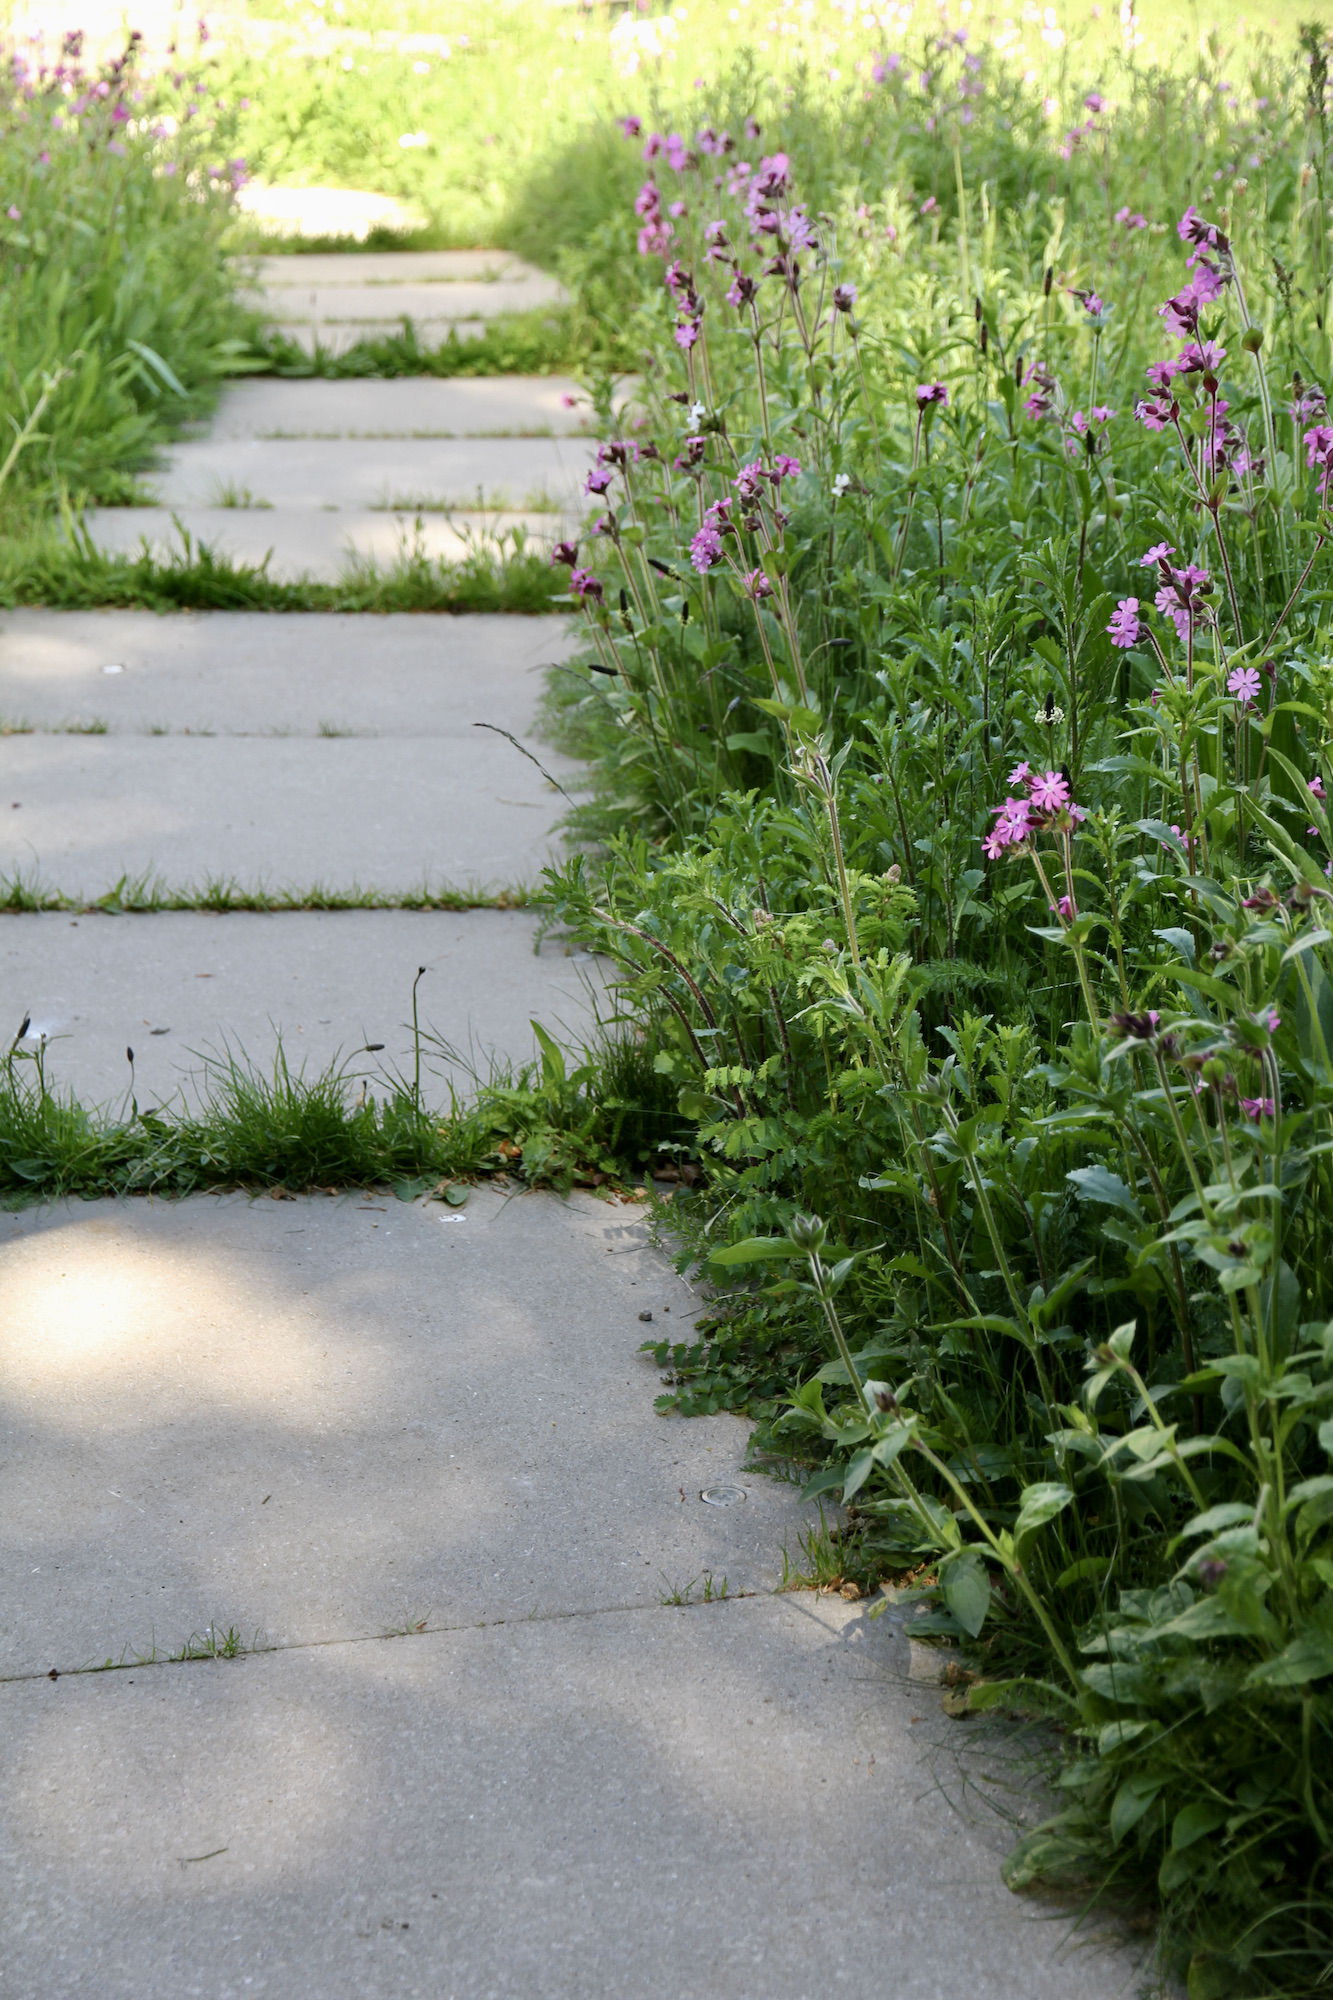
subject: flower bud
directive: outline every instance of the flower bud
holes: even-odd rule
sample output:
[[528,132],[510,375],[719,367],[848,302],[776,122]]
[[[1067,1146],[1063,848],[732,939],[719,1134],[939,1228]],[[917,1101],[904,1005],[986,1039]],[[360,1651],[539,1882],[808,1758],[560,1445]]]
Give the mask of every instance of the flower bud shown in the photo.
[[807,1254],[817,1252],[825,1242],[826,1232],[822,1220],[817,1216],[797,1213],[788,1224],[788,1236],[794,1247]]
[[1242,336],[1241,345],[1245,352],[1258,355],[1264,341],[1264,333],[1262,329],[1256,326],[1250,326]]

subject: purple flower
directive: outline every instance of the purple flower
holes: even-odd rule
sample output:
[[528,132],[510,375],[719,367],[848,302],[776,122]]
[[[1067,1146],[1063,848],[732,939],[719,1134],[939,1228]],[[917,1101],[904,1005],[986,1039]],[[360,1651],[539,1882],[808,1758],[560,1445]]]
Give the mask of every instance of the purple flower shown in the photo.
[[796,478],[800,476],[801,468],[799,460],[784,454],[776,454],[774,458],[773,473],[775,480],[780,481],[784,478]]
[[1227,350],[1215,341],[1192,342],[1183,348],[1175,364],[1175,373],[1183,375],[1200,373],[1211,376],[1216,375],[1226,357]]
[[574,568],[570,577],[570,590],[571,594],[585,601],[589,600],[600,601],[603,596],[603,584],[586,569]]
[[1311,469],[1321,469],[1321,489],[1326,492],[1333,474],[1333,426],[1319,424],[1305,431],[1304,440],[1307,447],[1307,466]]
[[1021,761],[1008,776],[1008,783],[1012,786],[1017,786],[1029,784],[1033,775],[1030,765],[1025,761]]
[[701,329],[700,317],[692,317],[681,320],[675,330],[675,343],[687,353],[699,340]]
[[696,534],[690,544],[691,565],[701,574],[706,574],[722,556],[722,541],[716,529],[705,525]]
[[874,62],[872,69],[873,80],[877,83],[884,83],[888,76],[898,71],[902,65],[902,56],[897,53],[890,53]]
[[1255,1122],[1265,1117],[1272,1118],[1275,1112],[1275,1103],[1271,1097],[1240,1098],[1240,1108],[1247,1118]]
[[1276,1033],[1281,1025],[1281,1016],[1274,1010],[1270,1010],[1266,1017],[1266,1025],[1270,1035]]
[[1149,399],[1141,399],[1134,405],[1134,417],[1150,431],[1159,432],[1174,420],[1178,407],[1168,395]]
[[848,283],[835,286],[832,297],[835,310],[846,314],[850,314],[857,300],[858,292],[855,284]]
[[767,476],[760,462],[756,460],[743,465],[740,469],[733,483],[741,498],[746,501],[753,501],[761,494],[763,481]]
[[1231,671],[1227,679],[1227,689],[1236,699],[1242,708],[1248,707],[1259,695],[1261,683],[1258,671],[1253,668],[1242,668]]
[[585,480],[585,493],[589,495],[602,496],[608,491],[612,483],[613,473],[607,468],[597,468],[589,471]]
[[1155,545],[1141,557],[1139,566],[1149,568],[1158,565],[1165,565],[1169,557],[1175,553],[1174,547],[1165,543],[1160,543]]
[[1114,219],[1116,223],[1132,230],[1140,230],[1148,228],[1147,219],[1141,214],[1133,212],[1126,206],[1116,211]]
[[1136,645],[1140,636],[1139,606],[1137,598],[1128,597],[1119,602],[1106,629],[1114,646],[1121,649],[1127,649]]
[[627,139],[636,139],[642,131],[642,122],[640,118],[634,115],[623,116],[618,122],[623,135]]
[[915,393],[918,409],[922,411],[934,405],[947,406],[948,400],[948,390],[946,385],[940,381],[935,383],[918,385]]
[[22,221],[22,212],[15,206],[11,205],[7,211],[8,218],[15,223]]
[[1322,778],[1318,774],[1308,781],[1308,790],[1316,798],[1322,802],[1326,796]]
[[757,286],[754,280],[744,274],[737,267],[731,285],[726,295],[726,302],[741,310],[752,301],[757,292]]
[[1056,908],[1058,915],[1066,921],[1072,920],[1077,914],[1071,897],[1066,894],[1060,898]]
[[744,582],[747,593],[756,601],[773,596],[773,583],[763,570],[757,568],[745,576]]
[[578,559],[578,543],[567,540],[561,540],[556,543],[552,551],[551,558],[552,565],[566,565],[572,569],[576,567]]

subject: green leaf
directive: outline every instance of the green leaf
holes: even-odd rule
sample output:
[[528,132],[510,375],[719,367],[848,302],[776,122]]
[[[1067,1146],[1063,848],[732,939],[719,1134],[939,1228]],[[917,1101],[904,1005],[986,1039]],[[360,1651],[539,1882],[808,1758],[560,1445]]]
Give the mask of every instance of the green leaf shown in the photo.
[[752,1237],[735,1244],[720,1247],[709,1252],[709,1262],[725,1267],[733,1267],[756,1262],[786,1260],[804,1256],[785,1238]]
[[1184,1807],[1176,1815],[1172,1828],[1171,1848],[1174,1853],[1182,1852],[1224,1823],[1228,1816],[1228,1807],[1219,1803],[1197,1802]]
[[[1333,1418],[1328,1418],[1320,1425],[1318,1431],[1318,1439],[1321,1446],[1329,1455],[1333,1456]],[[16,1172],[21,1170],[16,1161],[13,1165]]]
[[1123,1179],[1102,1165],[1072,1170],[1065,1178],[1073,1184],[1080,1200],[1098,1203],[1119,1208],[1141,1223],[1144,1219],[1137,1199]]
[[1246,1684],[1256,1686],[1301,1686],[1333,1674],[1333,1627],[1326,1625],[1308,1629],[1292,1640],[1278,1656],[1255,1667],[1248,1676]]
[[947,1560],[941,1569],[941,1580],[947,1607],[969,1635],[975,1639],[982,1630],[991,1603],[991,1585],[980,1555],[968,1549],[958,1556]]
[[1012,1528],[1015,1544],[1057,1516],[1075,1497],[1073,1491],[1065,1484],[1058,1482],[1039,1482],[1024,1489],[1018,1516]]
[[733,753],[744,751],[770,759],[774,758],[774,749],[771,740],[765,735],[759,732],[736,731],[729,734],[726,738],[726,748]]
[[451,1183],[444,1190],[444,1202],[451,1207],[461,1208],[466,1204],[470,1191],[468,1187],[455,1183]]
[[533,1018],[530,1024],[541,1051],[544,1089],[553,1093],[566,1083],[566,1067],[564,1054],[551,1035]]
[[1110,1830],[1114,1846],[1139,1822],[1155,1801],[1163,1787],[1164,1779],[1147,1773],[1137,1773],[1127,1778],[1120,1786],[1112,1805],[1110,1817]]

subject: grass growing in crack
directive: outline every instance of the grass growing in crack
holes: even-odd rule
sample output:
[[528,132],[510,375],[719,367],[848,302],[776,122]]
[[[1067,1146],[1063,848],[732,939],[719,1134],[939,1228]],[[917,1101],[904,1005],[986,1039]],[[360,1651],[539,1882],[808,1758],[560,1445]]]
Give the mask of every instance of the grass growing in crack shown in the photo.
[[[195,1087],[198,1107],[140,1107],[131,1060],[129,1087],[118,1109],[88,1107],[52,1084],[50,1044],[44,1037],[29,1045],[27,1018],[0,1066],[0,1203],[12,1210],[45,1200],[148,1194],[182,1196],[206,1190],[250,1189],[282,1194],[388,1187],[404,1202],[427,1194],[461,1208],[469,1182],[500,1175],[531,1186],[615,1188],[640,1176],[672,1114],[663,1103],[652,1043],[614,1023],[599,1028],[575,1065],[541,1025],[533,1023],[541,1058],[524,1065],[493,1061],[484,1077],[474,1066],[466,1094],[454,1084],[459,1052],[426,1031],[415,1032],[412,1075],[337,1060],[321,1069],[292,1068],[282,1044],[264,1069],[230,1045],[205,1053]],[[444,1071],[445,1108],[427,1107],[420,1082],[423,1063],[429,1076]]]
[[339,579],[329,582],[307,577],[285,582],[270,574],[268,556],[258,563],[226,555],[179,526],[180,544],[161,555],[144,542],[137,554],[106,553],[75,525],[69,537],[51,530],[15,536],[0,551],[0,606],[37,605],[60,609],[116,608],[358,612],[541,613],[564,608],[564,583],[552,570],[545,549],[532,545],[523,527],[463,534],[464,552],[456,561],[432,556],[425,547],[419,518],[414,532],[402,536],[398,558],[387,567],[357,554],[349,555]]
[[0,914],[56,913],[97,915],[154,914],[197,911],[212,914],[372,910],[450,911],[526,909],[545,906],[542,894],[522,886],[489,888],[423,883],[418,889],[390,892],[359,888],[335,889],[321,884],[271,891],[261,886],[247,887],[230,877],[206,878],[202,883],[173,886],[154,874],[124,875],[98,898],[73,897],[20,870],[0,874]]
[[725,1576],[717,1583],[712,1572],[708,1571],[682,1585],[671,1583],[664,1572],[659,1572],[666,1588],[659,1592],[659,1603],[663,1606],[684,1606],[692,1603],[695,1589],[703,1585],[698,1601],[704,1603],[720,1602],[727,1599],[730,1593],[728,1580]]
[[232,1659],[263,1648],[258,1634],[250,1646],[245,1645],[236,1627],[228,1627],[225,1633],[220,1633],[215,1624],[210,1623],[202,1633],[192,1633],[177,1653],[169,1655],[169,1662],[174,1664],[205,1660]]

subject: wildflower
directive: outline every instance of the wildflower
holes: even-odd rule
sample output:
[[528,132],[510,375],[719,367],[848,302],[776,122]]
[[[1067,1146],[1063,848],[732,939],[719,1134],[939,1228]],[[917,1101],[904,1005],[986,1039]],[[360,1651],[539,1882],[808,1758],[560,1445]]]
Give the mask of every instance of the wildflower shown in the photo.
[[8,218],[15,223],[22,221],[22,212],[15,206],[11,205],[7,211]]
[[1195,621],[1205,609],[1203,598],[1212,591],[1211,579],[1206,571],[1192,564],[1177,570],[1163,561],[1159,567],[1163,582],[1154,599],[1158,611],[1174,623],[1179,639],[1187,641]]
[[1066,921],[1072,920],[1077,913],[1071,897],[1066,894],[1060,898],[1058,903],[1055,907],[1059,916]]
[[597,464],[603,467],[624,468],[639,458],[638,446],[631,441],[616,440],[605,442],[598,446]]
[[1242,708],[1248,707],[1258,696],[1260,691],[1260,676],[1255,668],[1242,668],[1231,671],[1226,684],[1229,692],[1235,697]]
[[1034,421],[1043,419],[1050,415],[1058,392],[1055,378],[1043,362],[1036,362],[1027,371],[1023,378],[1023,386],[1030,386],[1032,391],[1024,405],[1025,412]]
[[1299,373],[1294,372],[1292,385],[1294,401],[1289,405],[1289,415],[1295,424],[1309,419],[1322,420],[1327,408],[1327,398],[1324,391],[1316,385],[1305,383]]
[[1308,780],[1308,791],[1321,802],[1325,801],[1326,794],[1322,779],[1318,774]]
[[585,479],[585,493],[591,496],[600,496],[605,494],[611,486],[613,476],[610,470],[603,467],[590,470]]
[[642,120],[634,115],[623,116],[618,122],[623,135],[627,139],[636,139],[642,131]]
[[1161,431],[1174,419],[1178,411],[1178,406],[1171,398],[1163,396],[1149,399],[1141,399],[1134,405],[1134,417],[1150,431]]
[[1149,1042],[1155,1040],[1160,1022],[1160,1014],[1154,1009],[1139,1014],[1127,1012],[1112,1013],[1109,1024],[1113,1032],[1125,1039]]
[[747,592],[755,601],[773,596],[773,583],[762,569],[757,568],[745,576],[744,583]]
[[569,392],[563,392],[560,399],[562,406],[567,409],[572,409],[578,406],[578,398]]
[[1147,568],[1157,565],[1165,566],[1169,557],[1175,553],[1174,547],[1165,543],[1160,543],[1155,545],[1140,558],[1140,566]]
[[722,556],[722,544],[720,536],[715,528],[705,525],[696,534],[690,544],[691,565],[701,574],[706,574]]
[[1137,644],[1140,636],[1139,603],[1137,598],[1129,597],[1119,601],[1106,630],[1114,646],[1121,649],[1127,649]]
[[578,559],[578,542],[563,540],[556,543],[552,551],[551,560],[553,565],[566,565],[572,569],[576,567]]
[[1007,782],[1012,786],[1024,785],[1030,782],[1033,775],[1030,765],[1025,761],[1021,761],[1009,775]]
[[1150,363],[1145,371],[1150,384],[1160,396],[1170,393],[1172,380],[1177,371],[1174,361]]
[[744,274],[737,267],[731,285],[726,295],[726,302],[741,310],[753,300],[757,292],[757,286],[754,280]]
[[784,454],[776,454],[774,458],[773,471],[776,480],[780,481],[784,478],[796,478],[800,476],[801,468],[799,460]]
[[1175,373],[1185,375],[1199,373],[1209,376],[1216,375],[1226,357],[1227,350],[1215,341],[1192,342],[1183,348],[1175,364]]
[[704,457],[705,440],[697,435],[685,438],[683,452],[677,456],[673,462],[674,470],[689,470],[699,465]]
[[948,403],[948,390],[946,385],[940,381],[935,383],[918,385],[916,392],[916,400],[919,411],[923,411],[934,405],[945,407]]
[[677,345],[687,352],[696,344],[701,332],[701,323],[698,317],[684,319],[679,322],[675,331],[675,340]]
[[1258,1098],[1241,1098],[1239,1102],[1241,1110],[1247,1118],[1255,1122],[1265,1117],[1272,1118],[1275,1112],[1275,1103],[1271,1097],[1260,1097]]
[[1032,718],[1038,727],[1053,728],[1064,721],[1064,711],[1054,701],[1053,697],[1049,693],[1038,705]]
[[1274,1010],[1269,1010],[1266,1017],[1266,1024],[1269,1034],[1275,1034],[1281,1026],[1281,1016]]
[[584,601],[600,601],[603,596],[603,584],[586,569],[574,568],[570,574],[570,593]]
[[1326,494],[1333,475],[1333,426],[1319,424],[1304,432],[1304,441],[1307,447],[1307,466],[1312,470],[1321,469],[1322,475],[1320,482],[1321,490]]
[[842,497],[851,485],[850,475],[843,473],[836,475],[832,483],[832,490],[835,499]]
[[1067,779],[1059,772],[1050,771],[1033,779],[1030,789],[1032,807],[1043,813],[1057,811],[1069,802],[1070,794]]
[[762,490],[763,482],[767,475],[759,460],[742,465],[733,483],[741,498],[746,501],[752,501],[758,497]]
[[1141,214],[1133,212],[1126,206],[1116,211],[1114,218],[1116,223],[1131,230],[1142,230],[1148,227],[1147,219]]
[[855,284],[848,283],[835,286],[832,297],[835,310],[845,314],[851,314],[859,293]]

